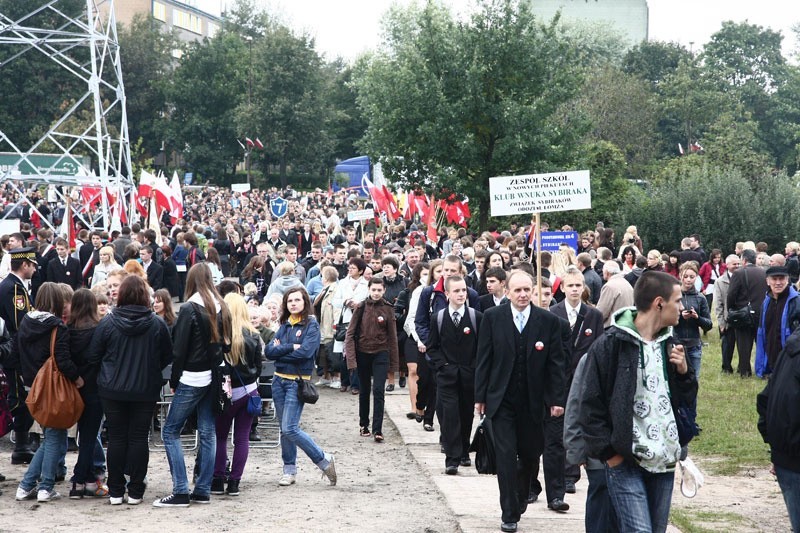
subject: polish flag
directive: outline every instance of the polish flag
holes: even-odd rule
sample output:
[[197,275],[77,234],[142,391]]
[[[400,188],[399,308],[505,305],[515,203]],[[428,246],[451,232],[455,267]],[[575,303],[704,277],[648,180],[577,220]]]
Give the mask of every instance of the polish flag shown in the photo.
[[375,189],[379,189],[379,193],[382,197],[385,207],[383,211],[391,223],[402,216],[393,195],[387,187],[387,183],[383,175],[380,163],[376,163],[373,168],[374,184]]
[[68,197],[67,200],[62,222],[59,230],[59,234],[66,239],[71,250],[74,250],[76,245],[75,236],[76,238],[75,230],[72,218],[73,218],[73,212],[71,206],[70,200]]
[[254,142],[255,146],[260,149],[264,149],[264,145],[263,144],[258,137],[257,137]]
[[169,185],[172,195],[170,199],[171,204],[170,215],[173,225],[179,218],[183,218],[183,197],[177,172],[174,172]]
[[428,210],[427,217],[423,220],[426,224],[427,228],[427,232],[426,236],[429,241],[435,243],[438,241],[438,234],[436,224],[436,202],[432,193],[430,206]]
[[250,148],[254,146],[254,144],[253,140],[248,137],[247,136],[245,140],[246,142],[246,146]]

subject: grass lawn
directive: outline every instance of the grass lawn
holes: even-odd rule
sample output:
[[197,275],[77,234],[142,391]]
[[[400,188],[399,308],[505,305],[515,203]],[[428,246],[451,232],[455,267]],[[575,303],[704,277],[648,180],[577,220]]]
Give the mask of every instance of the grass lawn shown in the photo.
[[[702,433],[689,444],[691,454],[714,459],[713,463],[705,465],[711,472],[720,475],[732,475],[752,466],[762,467],[769,464],[769,450],[757,430],[756,396],[765,386],[767,382],[756,377],[742,379],[735,373],[731,375],[721,373],[721,347],[718,333],[715,327],[702,339],[709,344],[703,347],[702,364],[698,396],[698,423],[702,428]],[[735,352],[733,366],[737,366],[738,357]]]

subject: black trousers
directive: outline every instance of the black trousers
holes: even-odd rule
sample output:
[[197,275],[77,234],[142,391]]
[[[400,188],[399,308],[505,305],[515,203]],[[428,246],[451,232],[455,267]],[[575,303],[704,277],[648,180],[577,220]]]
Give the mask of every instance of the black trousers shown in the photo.
[[130,474],[130,480],[127,484],[129,496],[135,498],[142,498],[145,490],[144,480],[147,474],[149,459],[148,439],[149,427],[155,407],[155,402],[118,401],[101,398],[103,409],[106,416],[108,435],[107,459],[109,492],[111,497],[122,497],[126,489],[125,473]]
[[497,473],[503,522],[520,522],[520,505],[527,497],[534,465],[542,452],[543,445],[542,424],[535,421],[524,402],[516,402],[506,397],[491,420],[495,442]]
[[437,401],[436,378],[433,369],[427,359],[426,354],[421,353],[418,360],[418,379],[417,410],[424,410],[424,423],[432,425],[436,408]]
[[733,372],[732,364],[736,341],[735,330],[729,327],[724,332],[720,332],[722,360],[722,370],[724,371]]
[[739,355],[738,370],[740,376],[748,376],[752,375],[751,359],[753,346],[756,332],[754,328],[735,328],[735,333],[736,347]]
[[374,404],[373,412],[372,429],[372,434],[382,434],[382,426],[384,415],[385,396],[384,387],[387,377],[389,365],[389,355],[387,350],[373,354],[360,352],[356,354],[358,375],[360,384],[359,395],[359,427],[369,427],[370,395],[372,393]]
[[[564,419],[563,415],[558,417],[551,417],[548,412],[545,417],[543,429],[544,433],[544,448],[542,459],[547,501],[550,502],[557,498],[563,500],[565,495],[565,470],[566,464],[564,447],[563,443]],[[538,480],[539,464],[538,457],[533,466],[530,492],[538,494],[543,490]],[[578,477],[573,480],[579,479],[579,467]]]
[[14,369],[5,369],[7,379],[9,386],[9,392],[7,400],[13,420],[13,429],[17,435],[28,433],[33,424],[33,419],[29,411],[25,402],[28,394],[22,384],[21,376]]
[[468,452],[473,421],[474,397],[474,372],[467,369],[451,368],[449,366],[437,373],[437,382],[438,410],[441,433],[446,458],[445,462],[446,466],[458,466],[462,457],[468,456]]

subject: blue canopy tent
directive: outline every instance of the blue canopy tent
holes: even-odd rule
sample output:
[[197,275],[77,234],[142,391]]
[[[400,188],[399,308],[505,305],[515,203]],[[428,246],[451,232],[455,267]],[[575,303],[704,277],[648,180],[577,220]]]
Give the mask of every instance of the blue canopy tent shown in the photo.
[[[347,174],[349,176],[348,189],[355,190],[360,196],[367,196],[367,191],[363,190],[362,179],[365,174],[371,179],[370,166],[370,161],[368,156],[360,156],[345,160],[336,165],[334,172]],[[335,180],[332,187],[335,192],[342,189]]]

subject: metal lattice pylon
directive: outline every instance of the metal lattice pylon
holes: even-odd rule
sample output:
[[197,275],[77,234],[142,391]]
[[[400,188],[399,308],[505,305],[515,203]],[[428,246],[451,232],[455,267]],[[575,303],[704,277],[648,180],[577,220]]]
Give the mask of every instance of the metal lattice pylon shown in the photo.
[[[27,201],[26,190],[37,185],[86,186],[101,187],[125,205],[127,193],[133,185],[125,97],[113,0],[86,0],[86,7],[79,17],[70,16],[60,6],[65,0],[50,0],[15,21],[0,12],[0,46],[15,48],[8,58],[0,63],[0,77],[4,67],[27,54],[42,54],[61,67],[65,75],[77,77],[87,88],[63,114],[54,121],[46,133],[30,146],[21,146],[7,135],[0,123],[0,151],[15,153],[19,160],[12,168],[0,169],[0,186],[7,183],[20,194],[20,203]],[[48,169],[38,166],[29,158],[45,145],[46,152],[59,157]],[[77,117],[81,114],[95,118],[82,132],[69,131],[65,126],[71,117]],[[38,28],[30,25],[31,21],[44,13],[60,22],[52,28]],[[107,194],[101,194],[101,212],[107,229],[111,222]],[[57,174],[55,166],[73,165],[71,175]],[[52,227],[45,217],[40,218]],[[91,157],[87,164],[86,152]]]

